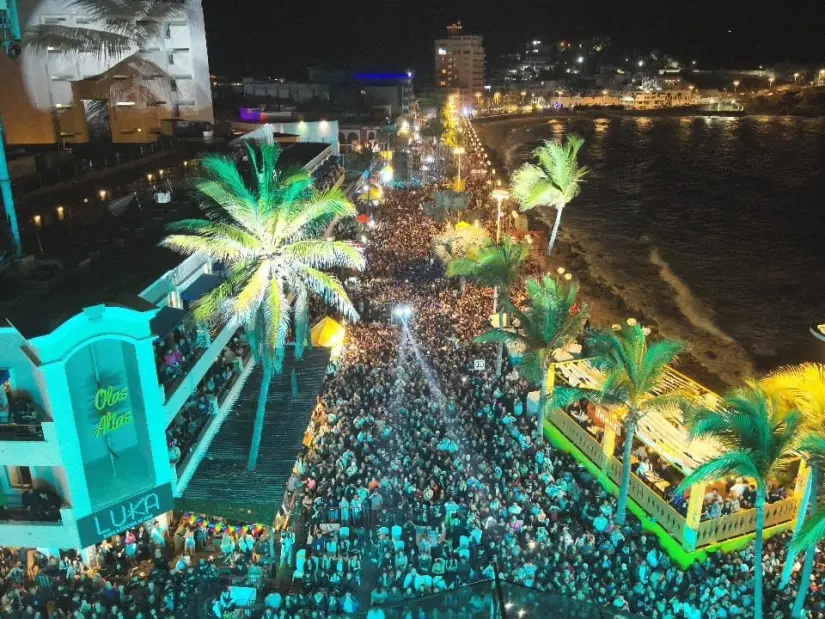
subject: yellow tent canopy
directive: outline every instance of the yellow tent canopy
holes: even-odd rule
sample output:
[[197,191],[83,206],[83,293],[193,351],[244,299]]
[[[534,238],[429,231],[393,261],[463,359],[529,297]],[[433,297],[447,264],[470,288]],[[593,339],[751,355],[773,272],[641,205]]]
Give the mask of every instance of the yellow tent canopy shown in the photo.
[[325,317],[311,328],[311,339],[314,346],[333,348],[340,346],[343,342],[345,331],[345,327],[341,325],[331,318]]

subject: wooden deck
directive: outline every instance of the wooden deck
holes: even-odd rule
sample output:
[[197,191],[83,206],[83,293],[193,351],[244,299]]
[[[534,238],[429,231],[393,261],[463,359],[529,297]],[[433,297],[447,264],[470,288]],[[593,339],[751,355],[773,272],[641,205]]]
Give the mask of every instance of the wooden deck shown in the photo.
[[267,409],[256,472],[250,473],[246,468],[256,411],[262,371],[259,365],[252,372],[237,400],[176,506],[178,509],[245,522],[272,523],[283,500],[287,482],[300,449],[303,437],[322,385],[330,355],[330,348],[317,348],[305,351],[304,360],[298,366],[299,396],[292,400],[290,389],[290,373],[295,364],[290,351],[282,374],[273,378],[267,400]]

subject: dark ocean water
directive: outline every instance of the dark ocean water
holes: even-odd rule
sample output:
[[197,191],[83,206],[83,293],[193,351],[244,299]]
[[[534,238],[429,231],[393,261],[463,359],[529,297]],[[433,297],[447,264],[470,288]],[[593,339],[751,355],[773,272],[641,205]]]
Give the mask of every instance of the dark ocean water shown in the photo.
[[811,360],[822,353],[808,330],[811,322],[825,322],[825,120],[778,117],[713,118],[690,117],[658,118],[619,117],[610,119],[560,119],[528,124],[507,133],[500,150],[514,165],[525,159],[540,140],[575,133],[586,139],[580,159],[592,170],[580,196],[566,209],[563,227],[584,249],[590,268],[646,315],[653,316],[669,334],[687,338],[698,356],[727,373],[735,366],[745,374],[781,363]]

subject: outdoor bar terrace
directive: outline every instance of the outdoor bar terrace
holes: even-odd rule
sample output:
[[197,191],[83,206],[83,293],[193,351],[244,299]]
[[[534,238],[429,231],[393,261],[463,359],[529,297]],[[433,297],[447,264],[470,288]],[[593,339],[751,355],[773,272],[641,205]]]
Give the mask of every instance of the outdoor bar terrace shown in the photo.
[[[645,513],[688,552],[754,533],[757,513],[747,501],[748,479],[723,479],[708,485],[695,485],[682,497],[675,495],[676,488],[694,469],[718,453],[718,446],[706,439],[691,439],[682,419],[677,414],[654,410],[639,421],[634,438],[629,496]],[[564,409],[552,408],[546,419],[613,483],[620,485],[622,470],[622,433],[620,412],[581,402]],[[803,489],[807,479],[807,470],[800,461],[783,484],[777,483],[772,486],[765,509],[765,528],[791,524],[796,518]],[[586,359],[574,359],[566,352],[556,357],[566,359],[556,363],[547,382],[575,387],[600,389],[604,376]],[[710,407],[721,406],[722,400],[718,395],[669,366],[662,382],[665,391],[682,393]],[[785,488],[796,479],[793,489]]]

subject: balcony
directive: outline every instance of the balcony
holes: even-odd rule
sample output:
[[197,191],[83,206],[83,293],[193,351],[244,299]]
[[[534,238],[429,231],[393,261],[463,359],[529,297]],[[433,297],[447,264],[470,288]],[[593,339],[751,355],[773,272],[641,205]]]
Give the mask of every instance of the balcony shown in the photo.
[[15,391],[8,400],[8,405],[0,409],[0,441],[44,441],[42,423],[48,419],[43,410],[26,393]]

